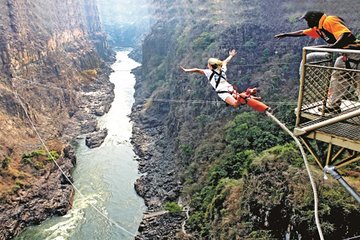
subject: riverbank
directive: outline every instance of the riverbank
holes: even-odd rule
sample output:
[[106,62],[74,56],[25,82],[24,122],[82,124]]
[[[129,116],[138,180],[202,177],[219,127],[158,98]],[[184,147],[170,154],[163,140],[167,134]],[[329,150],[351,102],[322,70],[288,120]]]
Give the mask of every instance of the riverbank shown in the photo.
[[138,90],[137,86],[141,85],[141,80],[137,79],[135,87],[135,99],[136,101],[132,109],[131,118],[133,122],[133,129],[131,142],[138,157],[139,167],[139,171],[142,175],[136,181],[134,185],[136,192],[143,198],[148,209],[146,214],[145,214],[138,230],[139,233],[136,239],[190,239],[182,232],[185,228],[184,223],[187,219],[187,211],[175,214],[168,212],[164,212],[164,204],[167,202],[178,202],[182,185],[178,177],[179,173],[179,169],[166,143],[168,142],[164,135],[164,125],[160,116],[149,116],[146,112],[146,101],[140,93],[136,91]]
[[[35,177],[31,182],[27,182],[30,175],[25,175],[23,180],[18,182],[18,187],[11,192],[1,196],[0,217],[0,222],[1,228],[0,235],[0,239],[7,239],[15,237],[27,227],[37,225],[50,218],[57,216],[63,216],[73,207],[74,189],[68,179],[73,180],[72,173],[77,161],[74,148],[70,144],[77,135],[97,132],[99,129],[97,119],[97,115],[103,115],[110,109],[114,96],[114,85],[109,81],[110,67],[111,62],[104,64],[102,74],[99,74],[96,80],[90,83],[85,87],[77,91],[78,101],[78,105],[74,110],[72,118],[63,123],[66,127],[58,132],[58,138],[53,140],[44,140],[48,148],[55,151],[59,154],[60,158],[55,160],[57,164],[52,163],[51,159],[42,163],[39,158],[31,158],[30,162],[22,167],[23,171],[33,175]],[[32,147],[32,152],[37,152],[44,148],[40,142]],[[41,132],[39,137],[46,138],[46,133]],[[37,125],[38,131],[42,131],[44,127],[40,129]],[[66,174],[67,178],[63,175]]]
[[[18,239],[34,240],[39,239],[91,239],[95,238],[128,240],[133,239],[145,208],[142,200],[135,192],[133,186],[134,181],[139,177],[137,168],[138,164],[135,160],[135,154],[130,143],[132,124],[129,117],[134,100],[133,98],[135,79],[131,73],[131,69],[140,65],[127,57],[129,49],[117,49],[116,60],[111,66],[112,72],[109,77],[109,84],[114,85],[113,92],[109,97],[115,96],[107,113],[97,119],[96,132],[101,133],[101,129],[107,129],[107,135],[101,147],[91,148],[85,145],[87,137],[93,133],[83,135],[77,138],[76,150],[77,164],[72,174],[75,185],[79,191],[75,195],[72,208],[64,217],[54,217],[35,227],[27,229]],[[118,223],[118,227],[110,223],[104,216]],[[103,217],[94,207],[105,213]],[[98,102],[94,98],[92,102]]]

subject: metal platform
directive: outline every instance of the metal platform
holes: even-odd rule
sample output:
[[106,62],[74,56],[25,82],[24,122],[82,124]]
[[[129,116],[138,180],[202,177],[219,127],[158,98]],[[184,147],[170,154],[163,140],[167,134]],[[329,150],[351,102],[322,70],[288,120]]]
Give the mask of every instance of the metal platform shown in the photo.
[[[353,51],[349,50],[312,48],[304,48],[303,58],[302,73],[300,81],[300,89],[297,109],[295,110],[297,118],[294,131],[297,136],[305,137],[346,148],[360,152],[360,103],[358,100],[360,96],[356,96],[356,84],[360,84],[359,80],[360,70],[354,69],[341,69],[333,67],[334,61],[329,61],[327,56],[327,61],[322,61],[317,58],[317,62],[307,62],[307,56],[315,51],[334,55],[332,58],[334,60],[341,54],[360,54],[360,51]],[[347,89],[344,89],[344,94],[340,104],[341,112],[328,114],[322,111],[327,104],[330,81],[332,75],[335,71],[352,83]]]
[[[347,100],[342,100],[341,107],[340,105],[341,112],[339,113],[325,114],[321,112],[319,108],[323,108],[324,106],[325,105],[321,102],[317,102],[309,104],[303,105],[301,111],[301,117],[311,120],[327,119],[331,118],[356,110],[360,108],[360,102]],[[360,115],[359,117],[355,117],[349,121],[353,123],[358,125],[360,128]]]
[[[294,134],[301,139],[302,143],[308,150],[320,168],[326,173],[332,175],[360,204],[360,195],[350,187],[337,171],[338,169],[360,161],[360,74],[360,70],[353,69],[334,67],[334,60],[342,55],[346,55],[360,59],[360,50],[354,50],[330,49],[310,47],[305,47],[303,51],[303,55],[298,103],[296,110],[296,122],[294,130]],[[337,113],[325,113],[323,109],[329,104],[328,96],[330,81],[337,79],[343,82],[341,90],[337,96],[341,96],[341,110]],[[307,62],[307,60],[314,59],[314,55],[317,62]],[[326,56],[323,60],[318,58]]]

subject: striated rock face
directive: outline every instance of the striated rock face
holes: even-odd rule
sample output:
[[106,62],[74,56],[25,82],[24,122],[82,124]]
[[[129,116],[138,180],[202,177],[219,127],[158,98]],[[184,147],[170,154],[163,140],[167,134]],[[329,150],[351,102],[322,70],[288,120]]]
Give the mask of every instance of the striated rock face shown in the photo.
[[0,172],[0,239],[9,238],[15,235],[28,225],[36,224],[53,215],[63,215],[70,208],[73,189],[66,178],[44,150],[43,142],[60,157],[56,160],[68,177],[75,162],[75,157],[67,146],[72,139],[79,134],[92,132],[98,129],[95,115],[102,115],[108,111],[113,98],[113,84],[108,81],[110,71],[109,62],[113,60],[113,55],[108,47],[104,33],[101,28],[98,11],[95,0],[75,0],[59,1],[27,0],[23,1],[0,0]]
[[[19,113],[24,116],[21,108],[13,93],[15,89],[18,94],[27,104],[29,115],[39,124],[51,125],[61,131],[68,127],[67,120],[72,118],[80,109],[87,113],[94,113],[102,103],[93,104],[90,108],[87,101],[92,100],[100,95],[106,95],[112,91],[113,86],[103,77],[107,70],[103,60],[99,58],[99,54],[109,56],[104,35],[101,31],[99,20],[94,1],[80,1],[76,0],[63,2],[53,1],[46,2],[40,1],[32,1],[21,3],[10,0],[1,3],[1,24],[2,32],[0,44],[1,54],[1,78],[0,87],[2,102],[6,102],[7,107],[1,109],[4,114],[17,117]],[[100,85],[102,94],[97,94]]]

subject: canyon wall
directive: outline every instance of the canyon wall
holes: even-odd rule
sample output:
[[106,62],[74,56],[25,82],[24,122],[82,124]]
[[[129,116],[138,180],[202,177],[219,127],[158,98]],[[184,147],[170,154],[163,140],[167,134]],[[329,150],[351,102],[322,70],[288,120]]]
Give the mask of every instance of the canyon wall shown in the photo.
[[[71,197],[74,191],[64,173],[71,179],[71,171],[76,160],[69,143],[78,134],[92,132],[98,130],[95,116],[107,113],[113,98],[113,85],[107,80],[110,70],[108,66],[113,59],[113,55],[107,44],[106,38],[101,26],[96,0],[73,0],[57,1],[29,0],[20,1],[12,0],[0,0],[0,173],[0,239],[6,239],[15,235],[28,225],[36,224],[55,214],[62,215],[71,207]],[[64,174],[59,170],[54,161],[63,169]]]

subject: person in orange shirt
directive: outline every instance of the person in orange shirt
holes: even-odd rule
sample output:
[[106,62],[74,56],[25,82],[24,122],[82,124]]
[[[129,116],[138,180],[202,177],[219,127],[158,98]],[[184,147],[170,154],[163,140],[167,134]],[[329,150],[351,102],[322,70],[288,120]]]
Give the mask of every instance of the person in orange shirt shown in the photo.
[[[329,16],[322,12],[312,11],[307,11],[300,19],[305,19],[309,27],[308,29],[285,33],[281,33],[274,36],[276,38],[280,39],[286,37],[297,37],[308,36],[314,39],[321,38],[328,44],[320,47],[325,48],[346,48],[350,45],[356,43],[356,38],[345,24],[343,19],[337,16]],[[325,113],[334,112],[340,112],[341,99],[347,91],[348,88],[351,83],[348,78],[345,77],[344,71],[333,71],[330,81],[329,93],[327,106],[324,110]],[[339,68],[343,68],[360,69],[360,55],[350,54],[346,57],[341,56],[337,58],[334,67]],[[331,54],[324,52],[316,52],[308,54],[307,61],[317,61],[327,59],[331,60]],[[357,73],[352,79],[354,80],[356,87],[356,94],[360,100],[360,75]]]
[[343,19],[337,16],[329,16],[322,12],[310,11],[304,14],[300,19],[306,20],[309,27],[308,29],[293,32],[285,33],[281,33],[274,36],[276,38],[291,37],[295,37],[308,36],[316,39],[320,37],[329,44],[321,47],[330,48],[342,48],[346,46],[355,42],[356,38],[345,24]]

